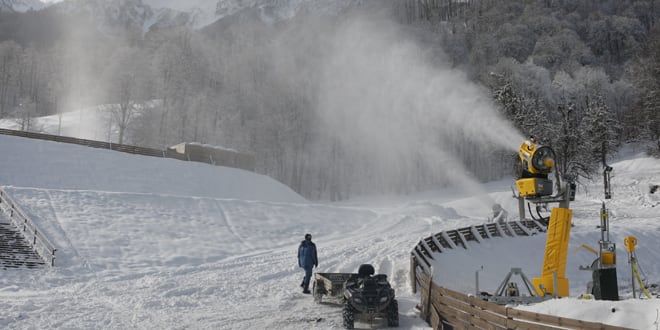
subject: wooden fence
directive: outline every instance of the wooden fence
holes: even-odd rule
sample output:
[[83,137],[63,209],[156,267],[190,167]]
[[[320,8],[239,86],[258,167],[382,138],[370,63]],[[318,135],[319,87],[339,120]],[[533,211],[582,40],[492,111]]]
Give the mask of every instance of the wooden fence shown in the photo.
[[414,254],[411,258],[411,266],[410,273],[413,292],[420,292],[421,300],[419,306],[421,316],[435,329],[602,329],[607,330],[628,329],[622,327],[612,326],[594,322],[590,322],[524,311],[481,300],[474,296],[456,292],[440,286],[433,282],[431,274],[425,272],[426,267],[420,267]]
[[547,229],[547,223],[543,220],[539,221],[535,220],[522,220],[524,221],[495,222],[439,232],[420,240],[411,253],[428,274],[434,255],[447,252],[457,248],[462,249],[468,249],[470,243],[480,243],[485,240],[495,238],[510,238],[522,236],[530,236],[545,232]]
[[13,224],[23,235],[27,242],[31,245],[33,249],[45,262],[51,266],[54,266],[56,257],[55,258],[56,249],[54,246],[37,226],[13,200],[1,186],[0,188],[0,204],[2,209]]
[[[239,168],[251,171],[254,171],[254,156],[237,153],[238,155],[232,158],[233,162],[220,162],[212,157],[192,158],[186,154],[180,153],[172,149],[164,149],[164,150],[120,144],[62,136],[14,130],[6,129],[0,129],[0,134],[14,136],[50,141],[80,145],[97,148],[106,149],[127,153],[154,157],[178,159],[184,161],[192,161],[206,163],[219,166],[223,166]],[[243,158],[249,158],[244,161]]]

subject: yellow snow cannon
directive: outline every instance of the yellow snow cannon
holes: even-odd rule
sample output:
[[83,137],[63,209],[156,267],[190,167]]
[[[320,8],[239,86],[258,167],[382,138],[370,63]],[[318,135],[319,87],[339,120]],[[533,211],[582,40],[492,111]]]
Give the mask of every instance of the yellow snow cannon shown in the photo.
[[520,177],[516,182],[517,188],[521,197],[527,198],[532,197],[550,196],[553,192],[553,185],[552,181],[548,179],[548,174],[552,172],[556,163],[556,157],[554,151],[550,147],[537,144],[535,137],[530,137],[530,139],[523,142],[519,149],[519,157],[521,161],[522,169]]
[[559,203],[559,207],[552,208],[550,216],[547,220],[547,233],[543,264],[540,276],[532,279],[532,283],[536,292],[540,296],[546,296],[565,297],[569,295],[569,280],[565,277],[572,217],[572,211],[569,206],[573,191],[571,184],[562,184],[559,173],[555,171],[558,189],[557,193],[553,195],[553,181],[549,179],[548,175],[556,169],[556,156],[554,150],[548,146],[542,146],[533,136],[528,140],[524,141],[519,148],[519,154],[521,169],[519,179],[515,181],[518,192],[520,219],[524,219],[524,207],[525,201],[539,205],[546,205],[550,203]]

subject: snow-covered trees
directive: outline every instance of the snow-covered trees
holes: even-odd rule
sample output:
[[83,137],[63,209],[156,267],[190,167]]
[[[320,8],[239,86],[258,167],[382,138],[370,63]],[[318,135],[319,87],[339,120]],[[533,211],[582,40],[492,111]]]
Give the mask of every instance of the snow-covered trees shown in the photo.
[[[466,167],[475,178],[490,179],[509,172],[510,152],[472,152],[482,144],[449,124],[438,109],[460,92],[439,84],[428,74],[450,67],[465,71],[471,79],[488,87],[489,92],[474,94],[491,96],[503,116],[525,135],[535,135],[558,150],[567,176],[587,176],[604,155],[609,155],[624,141],[654,142],[659,153],[660,97],[658,30],[659,5],[654,1],[578,1],[408,0],[375,2],[364,6],[391,4],[406,38],[392,38],[389,29],[348,44],[334,37],[349,20],[345,17],[302,14],[279,24],[265,23],[255,16],[237,14],[199,32],[181,27],[140,33],[132,28],[113,37],[100,34],[76,24],[66,40],[18,44],[10,41],[0,42],[0,117],[21,118],[24,129],[35,129],[30,118],[104,104],[112,111],[111,123],[105,123],[112,141],[162,148],[184,141],[200,141],[252,152],[257,156],[257,169],[311,198],[343,199],[357,193],[414,191],[449,182],[439,173],[449,167]],[[376,37],[383,37],[394,47],[365,50],[361,63],[351,57]],[[393,61],[408,42],[421,50],[405,55],[405,61]],[[413,148],[396,140],[402,131],[418,140]],[[357,131],[358,122],[366,122],[386,132]],[[433,65],[420,72],[411,71],[416,64],[427,61]],[[330,53],[344,56],[336,63],[331,63]]]
[[586,144],[588,148],[585,152],[591,157],[590,162],[593,164],[607,159],[607,156],[617,149],[618,145],[618,135],[620,130],[620,126],[615,117],[609,109],[601,95],[597,94],[587,100],[585,111],[585,115],[583,119],[583,127],[584,135],[581,140]]
[[638,125],[639,133],[643,139],[651,140],[652,146],[651,151],[655,154],[660,155],[660,35],[660,27],[656,26],[652,32],[654,32],[652,40],[648,45],[646,57],[641,59],[635,68],[637,74],[636,84],[640,91],[641,95],[633,116],[633,125]]
[[145,60],[145,56],[137,49],[123,48],[116,51],[115,61],[107,68],[108,94],[107,98],[113,105],[111,112],[112,120],[118,131],[118,138],[117,143],[122,144],[129,125],[136,115],[139,108],[144,107],[145,102],[150,100],[149,85],[151,77],[148,64]]
[[21,51],[19,45],[12,41],[8,41],[0,43],[0,117],[4,117],[7,113],[9,107],[13,105],[11,98],[18,94],[14,90],[16,83],[16,78],[18,67],[17,61]]

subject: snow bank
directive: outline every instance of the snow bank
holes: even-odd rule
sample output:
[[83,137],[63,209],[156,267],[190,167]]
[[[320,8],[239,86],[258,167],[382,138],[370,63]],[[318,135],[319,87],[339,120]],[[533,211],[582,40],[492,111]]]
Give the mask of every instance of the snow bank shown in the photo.
[[302,197],[284,185],[269,177],[242,170],[215,166],[199,163],[127,154],[114,151],[60,143],[6,136],[0,136],[0,182],[4,185],[39,188],[141,193],[220,198],[228,198],[277,202],[306,202]]
[[646,300],[628,300],[613,302],[607,301],[580,300],[573,298],[568,298],[564,299],[555,299],[531,306],[520,306],[519,309],[553,315],[560,315],[565,317],[620,326],[629,328],[642,329],[657,329],[660,322],[660,299]]

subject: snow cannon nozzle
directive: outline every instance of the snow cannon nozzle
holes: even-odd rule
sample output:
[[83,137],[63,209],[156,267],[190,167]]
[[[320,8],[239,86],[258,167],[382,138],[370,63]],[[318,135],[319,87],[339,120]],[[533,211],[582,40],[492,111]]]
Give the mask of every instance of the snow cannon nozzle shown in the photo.
[[530,136],[529,140],[524,141],[519,150],[519,157],[521,161],[523,169],[523,176],[546,175],[552,171],[556,164],[556,156],[554,150],[548,146],[544,146],[538,143],[538,139],[534,136]]

